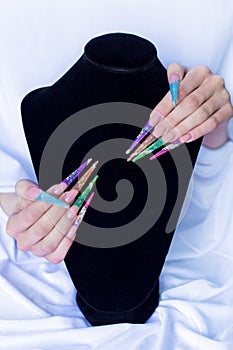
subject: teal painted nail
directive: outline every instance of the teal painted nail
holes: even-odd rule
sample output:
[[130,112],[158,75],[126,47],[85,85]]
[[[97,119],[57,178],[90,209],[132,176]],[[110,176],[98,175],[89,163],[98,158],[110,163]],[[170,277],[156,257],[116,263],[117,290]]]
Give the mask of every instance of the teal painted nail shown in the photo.
[[77,199],[74,203],[73,205],[75,205],[80,209],[85,200],[92,189],[95,183],[98,178],[98,176],[97,174],[94,178],[85,189],[83,192]]
[[135,162],[145,156],[151,153],[157,149],[163,146],[164,144],[165,146],[165,142],[161,139],[163,138],[160,138],[156,141],[145,150],[136,156],[133,160],[133,162]]
[[171,96],[172,98],[173,106],[176,107],[177,100],[178,98],[179,84],[180,84],[179,80],[175,80],[177,81],[172,82],[169,84]]
[[56,198],[44,191],[43,190],[39,196],[35,198],[35,200],[51,204],[54,204],[65,208],[69,208],[69,205],[66,204]]

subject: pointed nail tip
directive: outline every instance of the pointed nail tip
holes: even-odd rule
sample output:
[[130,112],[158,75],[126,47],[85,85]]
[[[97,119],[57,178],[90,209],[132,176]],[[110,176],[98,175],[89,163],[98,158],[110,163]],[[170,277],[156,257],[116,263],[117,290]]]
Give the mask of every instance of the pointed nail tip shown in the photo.
[[129,149],[124,153],[129,154],[131,150]]

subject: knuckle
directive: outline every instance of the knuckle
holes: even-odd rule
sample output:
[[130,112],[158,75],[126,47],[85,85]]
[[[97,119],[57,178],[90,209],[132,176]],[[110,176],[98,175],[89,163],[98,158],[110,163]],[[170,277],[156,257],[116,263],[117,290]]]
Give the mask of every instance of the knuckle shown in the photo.
[[216,85],[216,86],[220,87],[224,87],[225,86],[225,82],[223,78],[221,76],[217,75],[213,75],[212,79],[213,79]]
[[16,233],[14,225],[12,222],[12,220],[13,219],[9,218],[6,224],[6,231],[7,233],[10,237],[14,237]]
[[212,74],[212,73],[209,67],[205,65],[201,65],[200,68],[201,71],[204,76],[206,76]]
[[209,119],[209,121],[208,125],[210,130],[212,130],[216,128],[219,123],[219,122],[216,116],[211,116],[213,117]]
[[211,114],[211,109],[210,107],[207,103],[202,106],[201,107],[199,113],[200,122],[201,121],[203,121],[207,119]]
[[193,93],[189,95],[187,102],[192,109],[195,110],[199,107],[200,103],[200,97],[198,93]]
[[18,239],[17,242],[17,248],[21,251],[26,251],[30,250],[30,245],[26,243],[26,241],[22,239]]
[[60,256],[54,255],[53,256],[49,256],[45,258],[52,263],[57,264],[61,263],[63,260],[64,259]]
[[224,102],[225,100],[227,104],[229,102],[231,105],[230,100],[230,95],[228,91],[229,90],[224,89],[222,92],[222,98]]

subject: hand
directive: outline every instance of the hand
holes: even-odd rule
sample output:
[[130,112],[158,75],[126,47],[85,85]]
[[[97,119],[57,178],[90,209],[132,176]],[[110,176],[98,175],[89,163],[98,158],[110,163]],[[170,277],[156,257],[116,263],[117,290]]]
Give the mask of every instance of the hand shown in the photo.
[[[73,206],[68,209],[58,206],[33,200],[39,195],[40,191],[36,185],[30,181],[24,180],[20,180],[16,185],[15,195],[10,194],[9,200],[14,202],[14,208],[8,220],[6,228],[8,234],[12,237],[16,239],[18,249],[25,251],[30,251],[37,256],[44,257],[51,262],[56,263],[60,263],[64,258],[75,238],[77,227],[72,225],[77,217],[78,206]],[[69,204],[73,202],[79,191],[73,189],[68,192],[62,194],[59,199]],[[55,197],[53,190],[55,185],[47,191]],[[9,202],[6,207],[10,207]],[[15,197],[12,200],[12,195]]]
[[[169,65],[167,72],[168,76],[168,81],[174,80],[174,75],[178,75],[180,82],[179,93],[177,103],[177,107],[173,108],[170,92],[169,91],[159,104],[155,107],[150,116],[150,124],[156,126],[153,132],[156,138],[162,137],[165,142],[172,142],[178,139],[182,142],[190,142],[195,140],[204,135],[209,133],[222,123],[230,119],[233,114],[233,109],[230,100],[230,96],[225,87],[223,78],[213,74],[206,66],[197,66],[187,69],[178,64],[174,63]],[[223,133],[223,128],[226,136],[226,128],[219,126],[219,133]],[[215,137],[213,148],[218,144]],[[227,138],[221,137],[220,143]],[[212,146],[208,140],[209,146]]]

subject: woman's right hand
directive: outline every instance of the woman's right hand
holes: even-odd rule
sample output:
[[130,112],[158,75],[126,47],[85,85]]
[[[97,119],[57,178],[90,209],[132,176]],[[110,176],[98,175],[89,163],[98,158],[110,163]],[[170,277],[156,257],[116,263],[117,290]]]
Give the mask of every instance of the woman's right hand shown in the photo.
[[[76,236],[77,226],[73,225],[77,217],[78,207],[73,205],[68,209],[58,206],[34,200],[39,195],[40,191],[39,187],[31,181],[25,180],[20,180],[16,185],[15,194],[5,194],[2,198],[2,207],[10,208],[9,200],[13,206],[6,227],[7,233],[16,240],[18,249],[24,251],[31,251],[35,256],[44,257],[52,263],[59,263],[64,259]],[[58,196],[54,193],[54,185],[47,192],[68,204],[72,203],[79,191],[73,189]]]

